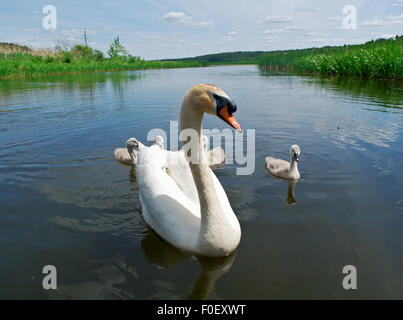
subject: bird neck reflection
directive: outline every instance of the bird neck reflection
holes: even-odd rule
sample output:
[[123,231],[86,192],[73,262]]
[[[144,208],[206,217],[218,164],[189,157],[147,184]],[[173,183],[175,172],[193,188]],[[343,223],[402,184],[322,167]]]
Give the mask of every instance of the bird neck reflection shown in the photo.
[[[157,235],[151,228],[148,228],[143,234],[141,245],[142,250],[148,261],[154,265],[167,269],[176,264],[183,263],[193,258],[194,256],[183,252],[172,246]],[[231,269],[234,260],[236,256],[236,251],[226,257],[220,258],[214,258],[196,257],[200,264],[201,268],[201,272],[193,287],[192,291],[188,296],[189,299],[196,299],[200,300],[207,299],[210,295],[215,286],[215,282]]]
[[294,190],[296,185],[298,181],[297,180],[293,180],[288,182],[288,195],[286,200],[289,205],[292,206],[296,204],[297,202],[297,201],[294,194]]

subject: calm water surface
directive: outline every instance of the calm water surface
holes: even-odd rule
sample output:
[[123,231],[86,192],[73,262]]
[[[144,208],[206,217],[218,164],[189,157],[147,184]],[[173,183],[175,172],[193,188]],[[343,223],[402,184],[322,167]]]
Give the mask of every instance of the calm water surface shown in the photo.
[[[330,299],[347,298],[403,298],[403,84],[383,81],[336,80],[284,75],[270,75],[253,66],[229,66],[193,69],[158,70],[74,75],[0,82],[0,298],[79,299],[174,299],[199,298],[222,299],[316,298]],[[114,147],[123,147],[127,138],[134,136],[145,142],[148,131],[153,128],[169,129],[169,121],[178,119],[180,104],[186,90],[194,83],[214,83],[223,88],[238,104],[237,118],[244,129],[256,129],[256,168],[252,176],[235,175],[236,165],[228,165],[216,172],[241,223],[242,239],[237,252],[226,259],[199,259],[183,254],[163,241],[149,229],[141,218],[135,174],[130,168],[116,163],[113,158]],[[303,178],[294,186],[271,177],[264,169],[264,157],[268,154],[287,159],[289,146],[297,142],[303,150],[299,169]],[[358,273],[358,291],[345,291],[341,285],[343,267],[350,264],[356,266]],[[58,290],[42,290],[42,267],[48,264],[56,265],[58,272]],[[228,128],[217,119],[207,116],[204,122],[204,128]]]

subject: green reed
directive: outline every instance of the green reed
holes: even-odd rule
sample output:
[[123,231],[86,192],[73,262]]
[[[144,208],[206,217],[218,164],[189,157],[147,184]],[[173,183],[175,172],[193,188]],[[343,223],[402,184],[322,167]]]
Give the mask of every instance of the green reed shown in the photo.
[[375,41],[371,41],[361,45],[356,45],[333,47],[316,48],[278,52],[262,55],[259,60],[259,65],[271,68],[278,67],[292,71],[324,74],[334,76],[354,76],[362,78],[378,78],[403,79],[403,37],[395,39],[380,39]]
[[0,53],[0,78],[9,78],[30,77],[41,75],[87,72],[112,71],[123,70],[138,70],[143,69],[166,68],[201,67],[209,65],[206,61],[146,61],[138,57],[129,56],[112,59],[103,57],[102,53],[90,53],[78,54],[72,50],[70,51],[63,51],[57,52],[51,55],[44,56],[22,53],[16,53],[8,54]]

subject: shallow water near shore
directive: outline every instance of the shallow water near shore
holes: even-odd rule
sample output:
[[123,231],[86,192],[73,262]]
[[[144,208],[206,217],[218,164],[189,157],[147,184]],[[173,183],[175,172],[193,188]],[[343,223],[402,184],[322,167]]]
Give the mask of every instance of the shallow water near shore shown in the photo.
[[[185,299],[189,298],[230,299],[355,299],[378,298],[401,299],[403,295],[403,100],[402,82],[323,78],[269,73],[250,65],[218,67],[81,74],[19,80],[0,80],[0,253],[0,298],[71,299]],[[149,129],[160,128],[169,132],[170,120],[177,121],[183,95],[192,84],[205,82],[217,84],[238,104],[236,117],[244,129],[255,129],[256,141],[254,174],[245,176],[236,175],[236,163],[215,171],[241,224],[242,238],[237,251],[229,257],[221,259],[200,259],[183,254],[157,236],[142,220],[134,169],[114,162],[113,148],[123,147],[130,136],[145,142]],[[288,148],[295,142],[301,147],[300,171],[302,179],[294,185],[274,178],[263,168],[266,155],[289,159]],[[42,267],[50,264],[56,266],[58,273],[58,290],[42,289]],[[358,290],[344,290],[342,285],[344,265],[355,265],[358,275]],[[225,129],[227,125],[207,114],[203,127]]]

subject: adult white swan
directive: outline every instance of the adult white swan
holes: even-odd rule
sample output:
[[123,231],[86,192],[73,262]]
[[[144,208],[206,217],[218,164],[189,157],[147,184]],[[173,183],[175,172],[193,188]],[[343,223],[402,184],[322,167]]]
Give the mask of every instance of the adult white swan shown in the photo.
[[[180,249],[197,255],[217,257],[228,255],[235,250],[239,243],[241,235],[240,225],[231,207],[224,189],[208,165],[202,142],[202,120],[205,112],[219,117],[237,130],[242,129],[232,114],[236,111],[236,105],[223,90],[215,86],[206,84],[199,84],[190,88],[183,99],[180,115],[181,141],[186,142],[185,132],[195,134],[185,146],[185,152],[178,151],[174,152],[163,150],[157,146],[147,147],[138,142],[137,165],[136,174],[139,187],[141,205],[144,219],[149,226],[166,241]],[[193,146],[186,149],[187,144]]]

